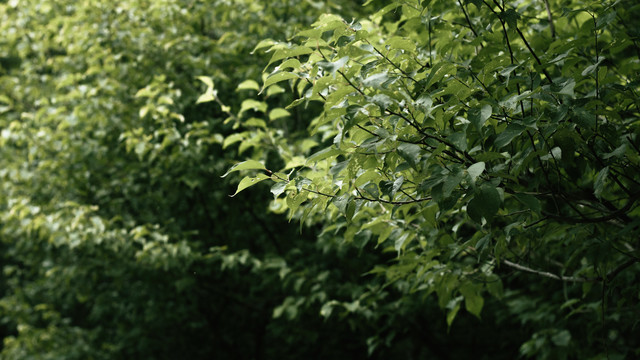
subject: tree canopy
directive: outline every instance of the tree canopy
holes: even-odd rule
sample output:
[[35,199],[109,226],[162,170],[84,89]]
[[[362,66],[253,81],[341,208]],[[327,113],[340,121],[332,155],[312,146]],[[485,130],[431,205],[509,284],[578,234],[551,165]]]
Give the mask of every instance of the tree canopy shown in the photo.
[[457,358],[618,359],[639,357],[640,271],[640,97],[640,5],[631,0],[591,2],[580,0],[501,1],[491,0],[400,0],[342,4],[331,1],[122,1],[97,4],[89,1],[0,1],[0,154],[0,356],[7,359],[218,358]]

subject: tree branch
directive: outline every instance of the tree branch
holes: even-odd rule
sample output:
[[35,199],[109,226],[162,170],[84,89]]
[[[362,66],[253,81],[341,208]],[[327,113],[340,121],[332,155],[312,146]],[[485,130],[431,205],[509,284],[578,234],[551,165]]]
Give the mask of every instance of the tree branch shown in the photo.
[[502,264],[503,263],[508,266],[521,271],[532,273],[538,275],[556,280],[568,282],[596,282],[602,279],[594,278],[570,277],[568,276],[560,276],[549,272],[537,270],[512,262],[508,260],[502,260]]

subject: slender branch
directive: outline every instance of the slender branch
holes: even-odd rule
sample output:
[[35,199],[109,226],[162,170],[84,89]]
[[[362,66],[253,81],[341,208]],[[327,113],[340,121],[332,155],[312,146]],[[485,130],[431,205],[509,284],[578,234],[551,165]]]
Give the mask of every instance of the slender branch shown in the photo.
[[620,265],[616,268],[607,274],[606,279],[607,277],[607,282],[609,282],[613,280],[616,276],[629,267],[638,262],[640,262],[640,259],[637,258],[633,258]]
[[475,30],[472,24],[464,6],[461,2],[461,0],[458,0],[458,2],[462,10],[469,27],[473,33],[475,37],[478,37],[478,33]]
[[[514,28],[528,49],[531,54],[532,54],[538,65],[542,66],[542,63],[535,52],[532,48],[522,32],[516,24]],[[505,22],[499,14],[484,0],[483,1],[491,10],[498,18],[502,25],[506,35]],[[552,84],[554,83],[550,75],[545,68],[541,68],[546,77],[548,81]],[[504,14],[504,7],[501,7],[499,3],[495,0],[492,1],[497,5],[499,10]],[[511,52],[511,48],[507,37],[507,43],[509,47],[509,51]]]
[[588,217],[583,215],[583,218],[574,218],[565,216],[561,216],[553,214],[546,212],[542,212],[545,216],[553,218],[557,220],[575,224],[584,223],[596,223],[609,221],[619,217],[623,215],[630,210],[640,196],[640,192],[630,197],[626,204],[621,208],[605,216],[593,218]]
[[538,275],[556,280],[568,282],[596,282],[601,279],[595,278],[588,278],[568,276],[562,276],[551,273],[546,271],[536,270],[510,261],[505,259],[501,262],[508,266],[521,271],[532,273]]
[[[528,49],[535,59],[538,64],[538,65],[542,66],[542,63],[524,36],[520,29],[516,26],[515,25],[515,29],[525,44]],[[554,84],[554,83],[550,74],[548,73],[546,69],[542,68],[542,70],[546,77],[548,81],[552,84]]]
[[367,41],[367,44],[372,45],[372,46],[376,53],[377,53],[381,56],[395,68],[400,71],[403,75],[411,80],[416,83],[419,82],[412,77],[412,76],[402,69],[395,63],[392,61],[385,55],[381,52],[374,46]]
[[349,85],[353,88],[359,93],[364,96],[365,96],[365,93],[358,87],[354,85],[350,79],[346,77],[346,76],[342,71],[338,70],[337,72],[347,81]]
[[374,133],[368,129],[367,129],[359,124],[356,124],[357,127],[373,136],[377,137],[379,138],[380,136]]
[[394,201],[386,200],[378,198],[378,199],[369,198],[363,195],[360,189],[356,188],[356,192],[357,191],[359,195],[356,199],[364,200],[374,202],[379,202],[388,204],[399,205],[403,205],[429,201],[433,199],[430,197],[415,199],[408,201]]
[[551,35],[554,40],[556,37],[556,35],[554,23],[552,14],[548,0],[543,0],[545,5],[546,10],[548,19],[550,24]]
[[530,224],[524,225],[526,226],[522,227],[526,229],[534,226],[549,219],[549,217],[546,217],[546,216]]
[[[319,195],[331,198],[335,198],[335,195],[329,194],[303,187],[303,188],[300,189],[302,190],[313,193]],[[291,183],[291,180],[289,179],[284,178],[273,172],[267,169],[266,172],[271,176],[273,176],[280,180],[281,180],[287,183],[287,184]]]
[[[477,162],[468,152],[460,150],[453,144],[448,141],[437,136],[432,135],[427,133],[415,123],[410,119],[406,116],[400,113],[398,113],[388,109],[384,110],[389,114],[399,116],[413,127],[420,133],[424,136],[435,140],[439,142],[448,146],[458,152],[464,155],[465,158],[473,164]],[[453,153],[449,154],[455,157],[455,158],[464,162],[465,161]]]

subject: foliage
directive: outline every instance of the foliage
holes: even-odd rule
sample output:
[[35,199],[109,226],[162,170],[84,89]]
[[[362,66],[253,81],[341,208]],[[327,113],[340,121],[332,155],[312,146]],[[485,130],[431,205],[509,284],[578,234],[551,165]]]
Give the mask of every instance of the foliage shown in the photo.
[[186,0],[96,2],[82,1],[0,1],[0,229],[0,355],[3,359],[222,358],[515,358],[609,358],[637,356],[638,263],[638,66],[638,6],[631,1],[589,3],[579,0],[499,2],[370,1],[366,4],[304,1]]
[[[272,56],[265,71],[261,94],[284,83],[297,98],[285,108],[255,107],[270,120],[268,127],[255,126],[255,120],[244,115],[244,103],[235,117],[244,130],[240,153],[255,147],[251,159],[236,165],[230,171],[254,170],[239,183],[236,193],[270,178],[274,199],[271,208],[308,226],[322,225],[322,236],[361,249],[375,247],[381,253],[395,253],[395,260],[379,262],[369,272],[385,280],[383,288],[391,288],[405,295],[434,293],[450,327],[461,307],[479,318],[490,296],[499,300],[502,311],[529,328],[530,339],[520,346],[521,356],[545,358],[634,357],[640,350],[634,331],[638,324],[638,241],[640,180],[639,66],[638,26],[633,22],[640,8],[632,2],[526,1],[509,4],[493,1],[446,2],[409,0],[390,3],[365,20],[355,21],[325,14],[309,28],[296,33],[294,44],[281,42],[265,47]],[[328,301],[321,310],[329,318],[335,309],[375,316],[381,301],[378,287],[348,301]],[[302,106],[312,109],[323,107],[293,133],[277,119]],[[373,337],[373,349],[382,338]]]
[[[1,358],[211,358],[251,358],[287,350],[287,346],[274,347],[269,344],[295,340],[272,315],[274,308],[290,294],[279,285],[291,266],[284,258],[297,231],[258,209],[269,198],[259,193],[238,206],[225,201],[232,188],[219,178],[235,153],[221,148],[224,135],[232,130],[223,124],[226,115],[209,104],[196,104],[203,88],[197,76],[213,75],[218,98],[232,105],[240,105],[242,92],[235,92],[236,85],[249,77],[259,81],[260,69],[248,55],[261,37],[286,37],[293,27],[311,22],[313,12],[337,7],[326,2],[320,9],[290,1],[272,5],[250,1],[204,3],[189,1],[138,2],[133,0],[98,4],[86,1],[6,1],[0,3],[2,38],[0,45],[0,177],[0,237],[2,276],[0,280],[0,334],[3,339]],[[316,336],[331,334],[321,322],[315,329]],[[280,230],[284,241],[275,238],[269,227]],[[266,228],[245,226],[249,222],[261,224]]]

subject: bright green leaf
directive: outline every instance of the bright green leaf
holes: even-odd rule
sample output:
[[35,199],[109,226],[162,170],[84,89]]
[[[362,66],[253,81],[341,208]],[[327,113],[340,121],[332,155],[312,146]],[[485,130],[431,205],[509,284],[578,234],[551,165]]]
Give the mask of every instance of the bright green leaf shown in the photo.
[[248,176],[243,178],[240,182],[235,193],[232,195],[229,197],[233,197],[243,190],[256,184],[266,179],[269,179],[269,176],[261,173],[254,177],[250,177]]
[[248,161],[241,162],[233,166],[223,175],[221,177],[225,177],[230,173],[242,170],[266,170],[265,166],[260,162],[255,160],[246,160]]

